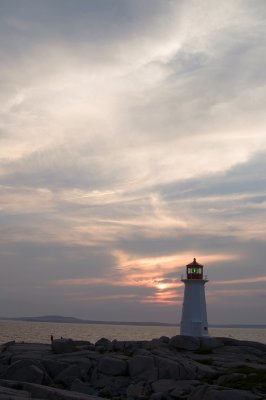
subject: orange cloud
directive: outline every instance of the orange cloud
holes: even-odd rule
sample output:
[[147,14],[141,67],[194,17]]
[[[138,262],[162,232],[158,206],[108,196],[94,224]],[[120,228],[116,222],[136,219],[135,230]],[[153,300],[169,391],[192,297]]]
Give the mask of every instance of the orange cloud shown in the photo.
[[[112,254],[117,258],[117,265],[114,274],[109,273],[102,277],[90,277],[58,280],[51,283],[61,286],[105,286],[128,287],[146,287],[154,290],[154,293],[139,299],[140,302],[152,302],[170,304],[177,304],[177,289],[183,287],[183,283],[179,279],[181,267],[185,273],[185,264],[193,258],[192,254],[185,253],[155,257],[148,257],[134,258],[121,251],[116,251]],[[218,261],[235,258],[235,255],[216,254],[212,255],[203,256],[199,259],[211,264]],[[176,278],[169,278],[167,275],[176,271]],[[117,294],[118,298],[123,298]]]
[[171,291],[159,292],[157,291],[154,295],[150,295],[141,300],[141,303],[152,303],[171,304],[178,304],[181,302],[179,301],[178,300],[177,294],[175,291]]

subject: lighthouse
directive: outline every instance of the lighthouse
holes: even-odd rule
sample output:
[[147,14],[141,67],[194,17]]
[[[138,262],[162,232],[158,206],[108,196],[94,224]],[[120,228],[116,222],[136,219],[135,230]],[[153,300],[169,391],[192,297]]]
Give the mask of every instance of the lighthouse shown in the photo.
[[180,334],[190,336],[208,336],[208,328],[206,304],[205,295],[205,283],[208,282],[207,276],[203,277],[203,265],[199,264],[194,257],[194,261],[186,266],[186,278],[182,277],[181,280],[185,284],[181,323],[180,326]]

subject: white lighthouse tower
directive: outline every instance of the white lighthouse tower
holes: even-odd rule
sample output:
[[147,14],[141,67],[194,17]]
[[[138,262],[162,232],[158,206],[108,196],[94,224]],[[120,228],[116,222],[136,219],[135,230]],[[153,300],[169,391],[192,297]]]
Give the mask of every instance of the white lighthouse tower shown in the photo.
[[205,283],[208,282],[206,275],[203,279],[203,265],[198,263],[194,257],[194,261],[186,266],[186,277],[180,279],[185,283],[181,323],[180,326],[180,334],[190,336],[208,336],[208,328],[206,304],[205,295]]

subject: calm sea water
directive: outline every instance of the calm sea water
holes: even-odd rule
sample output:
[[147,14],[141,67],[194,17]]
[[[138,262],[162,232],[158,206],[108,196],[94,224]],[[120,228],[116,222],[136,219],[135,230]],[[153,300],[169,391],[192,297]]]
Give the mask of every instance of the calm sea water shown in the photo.
[[[115,339],[122,340],[148,340],[162,336],[166,336],[171,337],[179,333],[179,327],[157,326],[143,326],[121,325],[85,324],[54,323],[38,322],[10,321],[0,320],[0,343],[4,343],[11,340],[29,342],[49,343],[51,334],[56,338],[64,337],[79,340],[87,340],[94,343],[99,339],[103,337],[107,338],[111,340]],[[230,337],[243,340],[251,340],[266,343],[266,328],[209,328],[210,336],[215,336]]]

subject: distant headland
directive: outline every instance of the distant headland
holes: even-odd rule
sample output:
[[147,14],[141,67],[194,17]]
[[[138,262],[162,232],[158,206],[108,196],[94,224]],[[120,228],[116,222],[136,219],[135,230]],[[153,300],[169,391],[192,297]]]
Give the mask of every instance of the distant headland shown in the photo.
[[[0,317],[0,320],[6,320],[36,322],[63,323],[82,324],[91,324],[114,325],[121,325],[144,326],[171,326],[175,327],[180,325],[176,323],[167,323],[155,321],[115,321],[93,320],[87,320],[70,316],[50,315],[46,315],[44,316],[39,316],[17,317]],[[236,327],[243,328],[266,328],[266,324],[209,324],[210,327],[233,327],[238,328]]]
[[22,317],[1,317],[0,319],[3,320],[27,321],[30,322],[38,322],[61,323],[67,323],[88,324],[121,325],[127,325],[148,326],[177,326],[177,324],[166,323],[145,321],[143,322],[121,321],[114,321],[92,320],[87,320],[74,317],[63,316],[53,315],[48,315],[44,316]]

